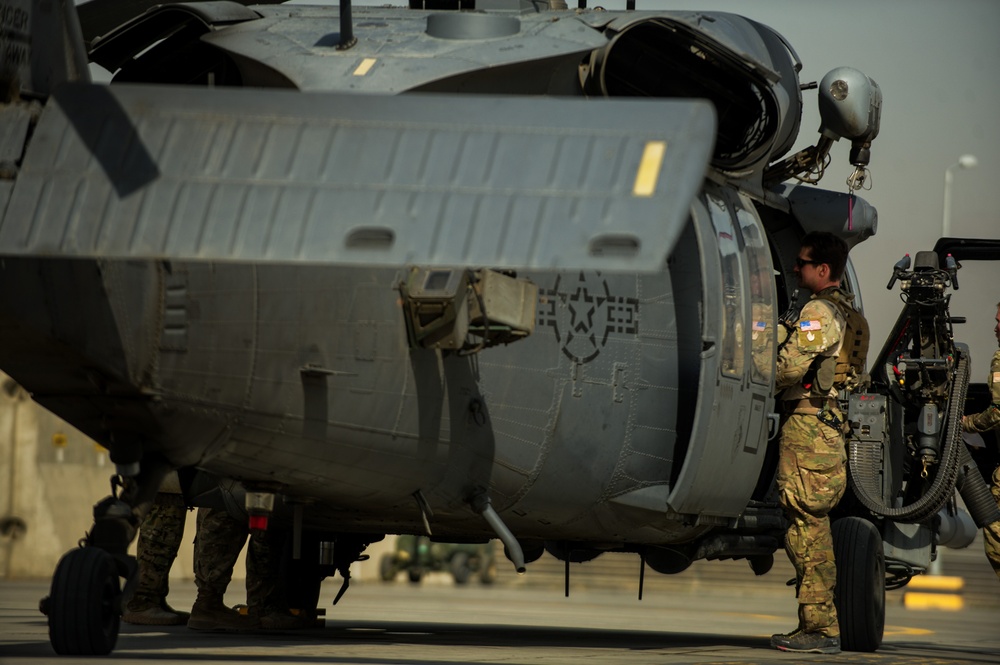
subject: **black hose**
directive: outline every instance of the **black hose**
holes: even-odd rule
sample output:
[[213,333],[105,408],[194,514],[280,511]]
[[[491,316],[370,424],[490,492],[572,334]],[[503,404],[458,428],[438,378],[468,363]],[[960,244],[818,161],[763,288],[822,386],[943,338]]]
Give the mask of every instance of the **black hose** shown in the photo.
[[890,518],[898,522],[922,522],[936,515],[953,493],[956,486],[962,459],[962,450],[968,456],[962,437],[961,422],[969,380],[967,355],[960,354],[958,360],[949,398],[942,456],[930,488],[910,505],[892,508],[883,504],[879,483],[881,467],[881,451],[870,445],[863,445],[852,439],[849,445],[849,480],[855,495],[862,504],[874,514]]
[[958,490],[977,526],[982,527],[993,522],[1000,520],[1000,511],[988,487],[966,447],[962,445],[960,453],[960,468],[957,483]]

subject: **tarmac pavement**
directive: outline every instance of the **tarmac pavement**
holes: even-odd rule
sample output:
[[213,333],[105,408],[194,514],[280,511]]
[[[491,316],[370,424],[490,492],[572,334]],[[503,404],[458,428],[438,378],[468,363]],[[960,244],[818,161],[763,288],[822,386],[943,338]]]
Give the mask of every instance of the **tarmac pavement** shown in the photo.
[[[669,577],[647,587],[640,602],[633,590],[617,588],[572,588],[568,599],[561,589],[523,584],[454,586],[446,576],[432,577],[419,586],[406,583],[354,583],[337,606],[330,605],[340,580],[326,581],[319,606],[326,609],[325,627],[302,631],[246,635],[197,633],[184,627],[152,628],[123,624],[112,660],[119,663],[323,663],[371,665],[464,663],[574,665],[585,663],[757,663],[762,664],[811,662],[892,665],[903,664],[1000,663],[1000,610],[970,606],[958,611],[911,610],[896,602],[888,603],[884,644],[875,654],[806,655],[782,653],[769,648],[769,635],[794,627],[795,606],[791,591],[773,585],[756,591],[722,585],[670,585]],[[110,658],[58,658],[49,646],[46,618],[37,611],[38,599],[48,592],[48,581],[0,581],[0,664],[106,663]],[[195,594],[193,583],[174,584],[168,601],[176,608],[189,608]],[[239,583],[234,583],[226,600],[231,604],[244,601]]]

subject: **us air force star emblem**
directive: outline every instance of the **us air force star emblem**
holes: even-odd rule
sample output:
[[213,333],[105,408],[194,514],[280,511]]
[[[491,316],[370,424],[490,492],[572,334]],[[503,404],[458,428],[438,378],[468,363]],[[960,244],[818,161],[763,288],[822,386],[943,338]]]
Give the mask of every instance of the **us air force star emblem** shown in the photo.
[[617,296],[611,294],[606,280],[598,273],[589,274],[581,272],[576,280],[570,278],[565,280],[563,275],[558,276],[552,289],[540,289],[538,324],[552,327],[563,352],[569,358],[580,363],[588,363],[597,357],[607,341],[609,334],[613,333],[634,335],[638,333],[638,315],[639,307],[637,298]]

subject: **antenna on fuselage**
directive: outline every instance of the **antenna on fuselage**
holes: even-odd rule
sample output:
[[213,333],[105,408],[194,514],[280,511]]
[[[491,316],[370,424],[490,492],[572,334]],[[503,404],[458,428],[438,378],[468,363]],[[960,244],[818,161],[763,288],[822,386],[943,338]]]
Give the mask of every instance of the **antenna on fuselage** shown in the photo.
[[639,582],[638,595],[638,600],[641,601],[643,596],[644,581],[645,565],[645,553],[641,551],[639,552],[640,562]]
[[337,50],[346,50],[351,48],[358,42],[353,33],[353,29],[351,13],[351,4],[350,0],[340,0],[339,6],[340,20],[340,41],[337,46]]

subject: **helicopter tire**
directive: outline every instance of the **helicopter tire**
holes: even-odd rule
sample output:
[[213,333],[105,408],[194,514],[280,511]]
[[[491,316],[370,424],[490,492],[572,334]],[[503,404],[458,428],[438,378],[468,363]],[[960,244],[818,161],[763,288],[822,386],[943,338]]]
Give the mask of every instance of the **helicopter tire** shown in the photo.
[[416,568],[414,568],[407,571],[407,575],[410,582],[414,584],[420,584],[422,577],[422,571]]
[[452,556],[449,563],[449,567],[456,584],[461,585],[467,584],[470,578],[471,570],[469,563],[469,557],[467,553],[459,551]]
[[121,602],[121,589],[114,559],[109,553],[97,547],[83,547],[71,551],[64,555],[57,566],[51,586],[48,620],[50,642],[58,655],[107,655],[114,649],[120,628]]
[[857,517],[847,517],[834,522],[832,529],[837,575],[835,602],[841,631],[841,646],[846,651],[875,652],[881,644],[884,632],[885,614],[885,564],[882,539],[878,530],[870,521]]

